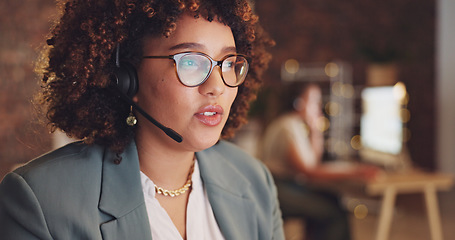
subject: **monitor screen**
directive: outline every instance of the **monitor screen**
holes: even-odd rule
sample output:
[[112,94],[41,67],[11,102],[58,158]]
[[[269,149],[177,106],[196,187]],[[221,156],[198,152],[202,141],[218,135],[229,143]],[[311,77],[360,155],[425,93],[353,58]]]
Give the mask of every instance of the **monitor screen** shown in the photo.
[[402,99],[397,92],[396,86],[385,86],[383,87],[368,87],[363,90],[361,94],[362,106],[362,113],[360,123],[360,128],[361,142],[364,149],[372,150],[377,152],[395,155],[399,154],[402,150],[403,144],[403,123],[401,117]]

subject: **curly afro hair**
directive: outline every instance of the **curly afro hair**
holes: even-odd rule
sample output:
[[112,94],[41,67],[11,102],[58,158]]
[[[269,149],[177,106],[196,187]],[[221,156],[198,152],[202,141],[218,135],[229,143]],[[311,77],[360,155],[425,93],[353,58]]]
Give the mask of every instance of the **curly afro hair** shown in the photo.
[[69,136],[82,139],[89,144],[95,143],[108,147],[119,154],[134,137],[134,128],[128,126],[125,121],[131,106],[112,92],[111,75],[115,68],[115,50],[117,45],[121,46],[120,57],[136,65],[139,64],[142,54],[142,40],[145,35],[162,36],[169,37],[177,27],[176,21],[182,13],[190,14],[196,18],[204,18],[209,21],[218,20],[231,28],[238,52],[250,57],[250,71],[244,84],[239,87],[237,96],[232,106],[228,120],[222,132],[222,138],[232,137],[236,129],[246,122],[250,102],[255,99],[257,91],[261,83],[260,76],[266,68],[271,57],[266,48],[275,44],[264,32],[258,22],[258,17],[253,13],[249,0],[69,0],[61,2],[61,17],[52,29],[47,44],[42,54],[42,60],[37,69],[42,76],[42,91],[38,97],[39,103],[45,106],[46,115],[52,130],[59,128]]

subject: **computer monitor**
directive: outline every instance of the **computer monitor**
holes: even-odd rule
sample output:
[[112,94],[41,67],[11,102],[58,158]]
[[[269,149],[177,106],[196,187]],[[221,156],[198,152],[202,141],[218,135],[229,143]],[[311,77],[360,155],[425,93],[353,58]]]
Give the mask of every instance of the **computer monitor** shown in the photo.
[[363,89],[361,93],[362,111],[360,122],[360,132],[362,148],[359,152],[362,160],[375,163],[384,167],[397,168],[407,164],[408,160],[404,143],[404,122],[402,116],[403,109],[405,108],[404,101],[407,95],[404,84],[399,83],[393,86],[367,87]]

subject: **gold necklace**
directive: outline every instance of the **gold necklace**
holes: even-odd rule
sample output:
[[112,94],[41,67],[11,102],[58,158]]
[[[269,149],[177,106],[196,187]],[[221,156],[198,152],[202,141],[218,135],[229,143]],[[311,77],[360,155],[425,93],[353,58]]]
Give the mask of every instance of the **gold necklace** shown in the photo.
[[157,186],[158,185],[154,184],[155,190],[156,193],[161,194],[165,196],[175,197],[180,195],[184,193],[191,188],[192,184],[192,179],[191,181],[193,170],[194,172],[194,161],[193,159],[193,163],[190,169],[186,183],[181,188],[174,190],[167,190]]

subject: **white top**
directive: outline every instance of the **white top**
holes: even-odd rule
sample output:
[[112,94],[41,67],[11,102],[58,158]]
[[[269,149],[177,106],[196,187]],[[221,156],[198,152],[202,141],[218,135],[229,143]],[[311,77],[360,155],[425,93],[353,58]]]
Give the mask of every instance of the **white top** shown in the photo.
[[279,176],[293,176],[299,174],[295,168],[287,160],[289,145],[293,143],[296,147],[297,152],[304,163],[304,165],[310,168],[314,167],[319,163],[314,152],[311,147],[309,136],[309,132],[307,126],[297,114],[292,113],[282,116],[270,124],[266,131],[263,138],[262,153],[262,158],[265,163],[273,174]]
[[[222,240],[224,239],[215,218],[205,189],[199,171],[197,159],[194,166],[194,171],[192,175],[192,189],[190,193],[187,208],[186,230],[187,240]],[[141,180],[146,206],[148,216],[153,240],[183,240],[183,239],[164,208],[162,208],[159,202],[155,197],[155,191],[154,184],[141,170]]]

